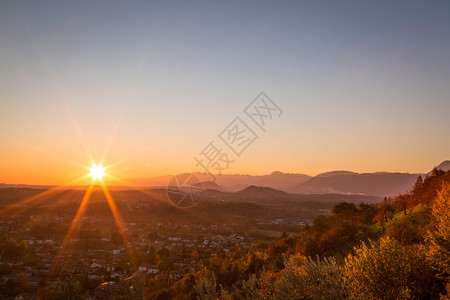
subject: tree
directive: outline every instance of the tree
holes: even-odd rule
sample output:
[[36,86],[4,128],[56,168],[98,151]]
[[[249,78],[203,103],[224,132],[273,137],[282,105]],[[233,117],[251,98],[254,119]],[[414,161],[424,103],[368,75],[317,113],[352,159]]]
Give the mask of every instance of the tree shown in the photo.
[[11,239],[6,239],[1,242],[0,245],[0,255],[5,259],[21,259],[25,255],[28,248],[28,247],[25,241],[18,242],[10,238]]
[[433,221],[434,225],[431,230],[428,231],[425,237],[427,243],[428,249],[427,257],[431,263],[442,275],[448,279],[450,276],[450,186],[447,182],[438,194],[437,198],[434,203],[432,209]]
[[28,282],[28,276],[27,278],[26,274],[22,273],[18,273],[15,278],[15,282],[17,286],[21,287],[27,284]]
[[234,294],[237,299],[244,300],[250,299],[253,300],[265,300],[264,296],[260,293],[260,291],[262,287],[261,281],[257,275],[255,274],[251,274],[247,280],[242,281],[242,285],[239,289],[235,288]]
[[16,285],[14,280],[10,278],[10,279],[7,280],[5,284],[5,288],[8,289],[14,289]]
[[196,282],[196,278],[195,277],[192,273],[189,273],[180,280],[176,282],[170,287],[169,291],[170,291],[172,295],[171,299],[195,299],[195,293],[194,286]]
[[192,251],[191,255],[194,260],[198,260],[200,258],[200,254],[199,254],[198,250],[193,250],[195,251]]
[[315,256],[321,253],[321,252],[318,245],[317,244],[316,240],[312,238],[308,231],[304,231],[300,234],[296,244],[296,250],[301,254],[307,257],[314,256]]
[[421,228],[418,224],[414,222],[413,218],[409,216],[404,216],[392,222],[386,230],[386,234],[387,236],[397,240],[403,246],[415,244],[423,242]]
[[226,291],[221,285],[220,288],[220,292],[217,291],[217,284],[216,279],[214,273],[210,274],[207,273],[206,270],[203,270],[200,275],[200,278],[196,280],[196,285],[195,283],[194,289],[197,295],[197,300],[215,300],[220,299],[227,300],[231,300],[231,294]]
[[318,256],[316,260],[298,255],[291,257],[287,264],[286,268],[282,271],[280,277],[275,283],[275,295],[274,299],[344,299],[341,286],[342,282],[339,268],[334,258],[326,258],[321,261]]
[[333,207],[332,212],[335,215],[342,214],[346,215],[350,215],[354,214],[358,211],[355,204],[353,203],[344,202],[340,202]]
[[50,288],[46,294],[42,298],[46,300],[71,300],[82,299],[85,294],[83,290],[81,280],[77,277],[70,274],[66,279],[64,284],[60,283]]
[[407,247],[408,258],[411,266],[411,271],[408,280],[408,285],[411,291],[411,299],[438,299],[439,295],[445,292],[445,281],[437,277],[438,272],[432,267],[426,258],[427,250],[424,245],[415,245]]
[[379,209],[374,205],[368,204],[361,202],[359,206],[360,215],[359,216],[359,220],[361,224],[365,225],[372,224],[374,220],[374,218],[377,213]]
[[12,273],[12,267],[7,264],[4,264],[0,265],[0,276],[3,275],[7,275]]
[[386,220],[387,219],[385,211],[381,210],[379,210],[377,214],[374,217],[374,219],[379,226],[383,227]]
[[132,276],[128,278],[121,279],[119,283],[118,290],[108,295],[106,295],[105,299],[113,299],[134,300],[139,300],[144,299],[144,288],[143,290],[144,282],[144,278],[137,276]]
[[407,205],[409,198],[409,194],[401,194],[396,197],[394,201],[394,204],[397,210],[403,210],[404,215],[407,215]]
[[395,240],[388,238],[382,238],[378,243],[369,240],[370,244],[369,246],[363,242],[360,247],[355,247],[355,255],[349,255],[345,260],[345,266],[343,272],[343,276],[346,283],[345,286],[346,291],[351,299],[405,299],[409,297],[410,291],[407,284],[411,269],[405,249]]

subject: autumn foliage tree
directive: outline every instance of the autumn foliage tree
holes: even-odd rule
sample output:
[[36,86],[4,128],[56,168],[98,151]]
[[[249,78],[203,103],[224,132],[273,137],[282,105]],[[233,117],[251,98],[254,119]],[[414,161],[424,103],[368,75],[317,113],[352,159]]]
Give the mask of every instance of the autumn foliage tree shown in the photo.
[[407,299],[411,293],[408,287],[408,277],[411,269],[405,249],[395,240],[388,238],[383,238],[378,242],[370,241],[369,245],[363,242],[360,247],[356,247],[354,255],[349,255],[345,260],[345,265],[343,270],[343,274],[345,281],[345,289],[351,299]]
[[434,267],[441,272],[443,276],[449,279],[450,273],[450,184],[447,183],[438,194],[437,198],[434,203],[432,210],[433,220],[433,224],[432,229],[427,232],[426,239],[428,247],[428,258]]
[[13,239],[9,238],[3,240],[0,244],[0,254],[3,259],[19,259],[23,258],[27,251],[28,247],[25,241],[18,242]]

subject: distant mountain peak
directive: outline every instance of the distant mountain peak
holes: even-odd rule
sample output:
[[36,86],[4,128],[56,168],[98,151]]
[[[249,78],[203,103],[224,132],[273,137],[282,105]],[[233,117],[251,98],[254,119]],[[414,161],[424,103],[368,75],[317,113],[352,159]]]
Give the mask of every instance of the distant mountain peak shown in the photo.
[[440,170],[444,170],[446,171],[450,169],[450,160],[445,160],[445,161],[438,165],[436,168]]
[[283,194],[287,194],[286,192],[275,189],[268,187],[264,187],[260,186],[251,185],[238,192],[240,194]]
[[283,175],[286,174],[280,171],[274,171],[269,175],[272,176]]
[[209,189],[217,190],[220,191],[224,189],[215,182],[213,181],[203,181],[193,185],[200,187],[204,190]]
[[322,173],[316,176],[317,177],[330,177],[334,176],[351,175],[355,175],[359,174],[354,172],[343,170],[335,170],[337,171],[333,171]]
[[299,173],[287,173],[279,171],[274,171],[268,175],[259,176],[262,177],[312,177],[310,176],[305,174]]
[[[450,160],[446,160],[444,161],[437,166],[436,167],[437,170],[445,171],[449,171],[450,169]],[[427,174],[429,175],[433,172],[431,171]]]

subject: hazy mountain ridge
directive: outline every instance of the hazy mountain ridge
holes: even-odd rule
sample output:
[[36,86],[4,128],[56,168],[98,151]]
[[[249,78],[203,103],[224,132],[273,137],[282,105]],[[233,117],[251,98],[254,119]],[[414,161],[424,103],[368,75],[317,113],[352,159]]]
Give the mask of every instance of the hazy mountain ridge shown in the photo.
[[324,177],[315,177],[306,182],[293,187],[289,192],[304,194],[309,194],[316,193],[320,194],[327,193],[350,194],[355,194],[381,196],[394,196],[405,192],[412,187],[417,178],[421,174],[395,173],[364,173],[366,174],[343,175]]
[[[279,171],[275,171],[270,174],[254,176],[246,174],[228,174],[216,175],[214,178],[210,175],[199,172],[190,173],[197,177],[204,190],[209,189],[227,192],[243,192],[249,187],[266,187],[274,190],[265,191],[270,194],[275,190],[288,193],[303,194],[325,194],[370,195],[379,197],[390,196],[394,196],[408,191],[412,187],[418,176],[425,176],[430,173],[417,174],[403,173],[378,172],[366,173],[359,173],[343,170],[338,170],[322,173],[314,177],[305,174],[297,173],[284,173]],[[173,177],[172,175],[165,175],[139,179],[132,179],[128,180],[130,186],[139,187],[165,187]],[[48,188],[52,186],[13,185],[5,184],[0,184],[0,188],[18,187],[37,188]],[[446,160],[435,168],[446,171],[450,169],[450,160]],[[128,187],[120,186],[111,186],[111,189],[126,190]],[[69,187],[72,188],[81,188],[79,187]]]
[[342,170],[335,170],[337,171],[332,171],[319,174],[315,176],[316,178],[319,177],[330,177],[334,176],[349,175],[357,175],[358,173]]
[[[418,176],[426,176],[427,173],[415,174],[396,172],[383,172],[359,173],[343,170],[337,170],[319,174],[315,177],[299,173],[284,173],[279,171],[275,171],[268,175],[256,176],[245,174],[238,174],[216,175],[215,182],[218,186],[205,185],[206,189],[215,189],[230,192],[239,192],[251,186],[266,187],[289,193],[304,194],[330,194],[328,193],[341,194],[372,195],[380,197],[389,196],[394,196],[406,192],[412,187]],[[193,174],[202,182],[211,182],[213,178],[209,175],[197,172]],[[436,167],[441,170],[450,170],[450,161],[446,160]]]
[[236,192],[237,195],[250,195],[255,196],[259,195],[264,196],[270,196],[268,195],[275,196],[284,196],[289,194],[285,192],[280,190],[274,189],[270,187],[265,187],[252,185],[240,191]]

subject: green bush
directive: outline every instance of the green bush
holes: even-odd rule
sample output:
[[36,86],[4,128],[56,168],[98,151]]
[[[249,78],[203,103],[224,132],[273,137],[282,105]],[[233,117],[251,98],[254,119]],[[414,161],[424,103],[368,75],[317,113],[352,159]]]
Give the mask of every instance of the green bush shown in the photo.
[[395,240],[388,238],[383,238],[378,242],[369,241],[370,247],[363,242],[360,247],[355,248],[355,255],[349,255],[345,260],[345,266],[343,271],[343,275],[345,282],[345,289],[350,299],[405,299],[409,297],[410,293],[408,286],[408,279],[411,269],[405,249]]
[[281,273],[281,277],[275,283],[275,288],[276,294],[274,299],[343,299],[342,293],[340,271],[338,266],[334,258],[325,259],[321,262],[318,257],[315,261],[310,258],[307,259],[303,256],[292,256],[286,267]]

